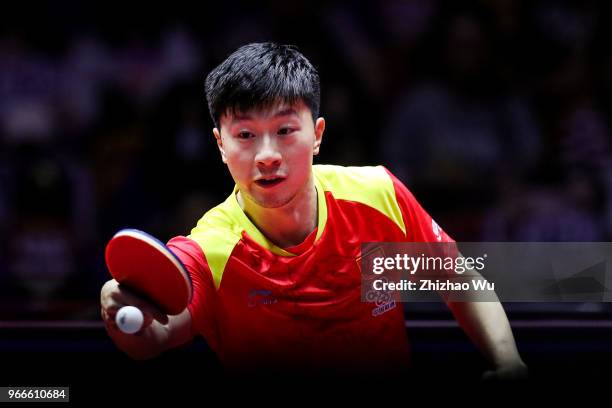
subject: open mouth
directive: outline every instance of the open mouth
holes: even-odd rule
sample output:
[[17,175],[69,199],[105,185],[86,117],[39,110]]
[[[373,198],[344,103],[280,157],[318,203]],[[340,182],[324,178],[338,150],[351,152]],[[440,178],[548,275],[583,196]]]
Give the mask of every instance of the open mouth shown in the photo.
[[284,181],[284,178],[278,177],[280,178],[262,179],[255,181],[255,182],[258,186],[266,188],[273,187],[279,184],[283,181]]

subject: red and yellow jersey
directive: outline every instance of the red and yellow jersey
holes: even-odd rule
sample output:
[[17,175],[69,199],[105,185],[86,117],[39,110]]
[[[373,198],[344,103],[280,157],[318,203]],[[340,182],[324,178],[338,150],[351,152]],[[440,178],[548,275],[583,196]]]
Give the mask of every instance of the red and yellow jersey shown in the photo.
[[372,370],[400,369],[407,367],[409,352],[401,304],[390,303],[382,309],[375,304],[361,301],[360,249],[363,242],[443,242],[452,241],[422,208],[405,186],[383,167],[345,167],[326,165],[314,165],[313,170],[318,199],[318,226],[304,242],[296,247],[283,249],[271,242],[258,230],[241,209],[234,192],[221,204],[207,212],[199,221],[188,237],[174,237],[168,244],[185,265],[191,275],[194,291],[190,308],[193,335],[203,335],[224,366],[230,369],[271,368],[298,368],[302,370],[329,368]]

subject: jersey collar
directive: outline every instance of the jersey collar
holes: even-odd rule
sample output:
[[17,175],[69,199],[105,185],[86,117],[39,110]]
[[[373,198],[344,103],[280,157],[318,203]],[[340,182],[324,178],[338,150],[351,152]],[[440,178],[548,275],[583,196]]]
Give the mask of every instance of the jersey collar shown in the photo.
[[[277,255],[284,256],[296,256],[296,255],[278,246],[269,240],[252,222],[243,211],[238,202],[237,195],[238,189],[236,185],[228,201],[231,207],[231,212],[237,216],[247,235],[260,245]],[[327,219],[327,205],[323,188],[315,172],[314,176],[315,190],[316,188],[318,211],[317,234],[314,242],[316,243],[321,236],[325,227]]]

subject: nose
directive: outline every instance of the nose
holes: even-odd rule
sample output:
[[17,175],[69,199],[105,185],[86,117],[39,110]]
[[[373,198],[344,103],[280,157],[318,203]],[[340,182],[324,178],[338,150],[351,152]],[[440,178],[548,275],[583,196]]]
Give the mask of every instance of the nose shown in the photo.
[[265,135],[260,138],[260,142],[258,148],[255,158],[257,165],[265,167],[273,166],[277,166],[281,163],[282,157],[281,153],[278,148],[275,138],[269,135]]

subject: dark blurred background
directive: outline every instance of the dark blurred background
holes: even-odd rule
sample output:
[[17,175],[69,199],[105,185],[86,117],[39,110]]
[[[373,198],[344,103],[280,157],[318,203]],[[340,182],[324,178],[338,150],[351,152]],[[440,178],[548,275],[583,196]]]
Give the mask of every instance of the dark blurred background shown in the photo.
[[[205,75],[240,45],[260,40],[295,44],[318,68],[322,81],[322,113],[328,124],[318,163],[386,166],[398,175],[443,228],[458,241],[609,241],[612,237],[612,158],[610,120],[612,109],[612,8],[608,2],[584,1],[439,0],[335,1],[272,1],[261,2],[231,1],[191,7],[119,4],[102,7],[84,2],[61,1],[14,5],[1,17],[0,40],[0,321],[99,321],[98,289],[109,277],[103,262],[104,243],[121,227],[142,228],[163,240],[188,233],[203,213],[230,194],[233,183],[216,150],[203,89]],[[607,317],[605,304],[524,304],[506,306],[516,316]],[[418,305],[411,317],[446,317],[438,305]]]

